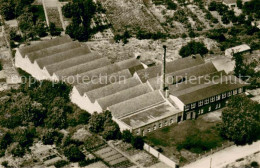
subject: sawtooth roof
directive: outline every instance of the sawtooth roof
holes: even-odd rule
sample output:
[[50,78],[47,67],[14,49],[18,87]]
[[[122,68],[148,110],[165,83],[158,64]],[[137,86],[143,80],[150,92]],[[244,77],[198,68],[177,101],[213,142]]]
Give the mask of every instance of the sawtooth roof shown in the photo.
[[[217,70],[212,62],[207,62],[209,63],[206,63],[198,65],[184,69],[167,74],[166,75],[166,82],[168,83],[168,87],[169,86],[178,81],[184,78],[195,77],[204,76],[204,75],[212,73],[217,72]],[[153,87],[154,90],[156,90],[160,89],[160,85],[161,77],[159,76],[148,80],[149,84]]]
[[[198,65],[203,64],[205,63],[203,59],[199,56],[198,55],[196,56],[192,56],[176,60],[171,62],[167,62],[166,65],[166,73],[170,73],[184,69],[192,67]],[[156,66],[150,67],[146,69],[140,70],[136,72],[139,77],[140,78],[142,82],[146,82],[147,80],[161,75],[161,66],[163,65],[158,65]]]
[[61,80],[63,77],[67,77],[71,76],[73,77],[78,74],[89,71],[106,66],[110,64],[110,61],[106,58],[108,57],[103,57],[105,58],[101,58],[97,59],[84,63],[77,65],[61,70],[59,70],[53,73],[56,74]]
[[116,93],[109,95],[105,97],[101,97],[101,98],[97,100],[98,104],[103,108],[101,109],[106,109],[108,107],[119,103],[122,102],[129,100],[147,93],[152,92],[152,89],[146,84],[140,84],[133,87],[123,90],[120,91]]
[[63,37],[58,37],[54,39],[43,41],[36,44],[34,44],[27,46],[21,47],[20,46],[19,51],[23,57],[27,54],[32,52],[40,50],[46,48],[62,44],[69,42],[73,41],[72,40],[69,36],[61,36]]
[[89,48],[85,46],[83,47],[81,47],[70,50],[63,52],[62,52],[52,55],[42,58],[38,59],[36,59],[36,61],[41,69],[45,66],[53,64],[59,62],[69,59],[70,59],[77,56],[83,55],[89,53],[90,53]]
[[[53,64],[45,66],[47,70],[51,75],[55,72],[59,71],[63,71],[65,69],[73,69],[73,67],[79,69],[81,69],[81,72],[86,69],[87,70],[91,70],[100,66],[97,65],[103,66],[111,64],[110,63],[109,59],[107,57],[101,58],[101,56],[99,54],[95,53],[88,53],[90,54],[83,55],[79,55],[69,59]],[[87,67],[86,65],[87,63]]]
[[[132,77],[132,76],[128,69],[123,69],[125,70],[119,71],[117,72],[112,74],[101,76],[94,76],[92,80],[85,83],[86,82],[77,85],[75,86],[79,93],[85,93],[90,91],[96,89],[103,87],[112,83],[115,83],[121,80],[124,80],[129,78]],[[112,80],[109,80],[110,79]]]
[[140,65],[141,64],[138,60],[134,59],[129,59],[119,62],[103,67],[99,68],[89,71],[76,75],[79,76],[79,81],[82,81],[82,78],[92,78],[94,76],[99,76],[97,75],[105,76],[110,74],[115,73],[124,69],[128,69],[130,73],[130,71],[129,69]]
[[80,47],[80,43],[77,41],[72,41],[70,42],[69,42],[62,44],[39,50],[35,51],[36,52],[32,52],[28,54],[27,55],[27,56],[32,63],[37,59],[45,57],[62,52],[70,50],[76,48]]
[[[137,79],[133,77],[132,77],[125,80],[114,83],[111,84],[94,90],[87,92],[86,94],[91,101],[92,102],[93,102],[98,99],[101,98],[111,95],[112,95],[118,92],[134,87],[142,83]],[[82,92],[81,94],[83,94]]]
[[160,91],[153,91],[128,100],[111,106],[108,108],[112,113],[113,117],[118,118],[120,118],[131,114],[136,113],[136,112],[149,107],[152,107],[161,103],[166,102],[160,93]]

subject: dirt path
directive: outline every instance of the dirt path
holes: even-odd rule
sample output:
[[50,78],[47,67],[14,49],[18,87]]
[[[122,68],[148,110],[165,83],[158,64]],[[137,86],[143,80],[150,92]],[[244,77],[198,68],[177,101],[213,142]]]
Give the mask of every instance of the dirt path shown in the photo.
[[184,168],[220,168],[226,166],[226,165],[234,162],[238,159],[240,159],[252,154],[260,151],[260,140],[250,145],[240,146],[232,146],[213,154],[199,160],[183,167]]

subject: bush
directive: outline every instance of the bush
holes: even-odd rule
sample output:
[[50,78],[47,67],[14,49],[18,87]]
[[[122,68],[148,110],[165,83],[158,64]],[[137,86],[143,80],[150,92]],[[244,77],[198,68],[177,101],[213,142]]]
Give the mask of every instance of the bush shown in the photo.
[[54,36],[59,36],[60,35],[62,30],[58,28],[55,27],[57,26],[53,23],[50,23],[50,25],[49,30],[51,35]]
[[8,161],[3,161],[1,165],[7,168],[9,163]]
[[199,42],[191,41],[193,42],[190,42],[185,46],[182,47],[179,53],[182,57],[186,57],[191,55],[200,54],[202,56],[208,53],[208,50],[203,43]]
[[131,143],[131,141],[133,137],[132,133],[128,130],[124,130],[122,133],[122,138],[124,142]]
[[132,138],[131,143],[134,148],[142,150],[144,145],[144,141],[142,136],[136,136]]
[[64,151],[64,154],[70,161],[75,162],[83,161],[85,158],[85,156],[79,149],[76,145],[71,145],[67,147],[66,147]]
[[57,168],[60,168],[65,166],[65,165],[69,164],[69,162],[64,160],[60,160],[58,161],[53,165]]
[[0,71],[3,70],[3,67],[1,59],[0,62]]

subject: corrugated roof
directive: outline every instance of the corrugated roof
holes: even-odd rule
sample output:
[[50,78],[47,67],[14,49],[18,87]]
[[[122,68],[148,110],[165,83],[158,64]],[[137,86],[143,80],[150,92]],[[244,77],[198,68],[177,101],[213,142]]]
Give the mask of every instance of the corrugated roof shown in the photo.
[[69,59],[70,59],[77,56],[82,55],[89,53],[90,53],[89,48],[85,46],[83,47],[81,47],[70,50],[63,52],[48,56],[43,58],[37,59],[35,60],[38,64],[40,67],[40,68],[44,68],[42,67],[53,64],[59,62]]
[[129,78],[132,77],[132,76],[128,69],[124,69],[126,70],[119,71],[115,73],[106,75],[102,74],[101,77],[100,77],[99,73],[98,76],[93,76],[89,78],[93,78],[92,80],[86,83],[79,84],[75,86],[79,93],[85,93],[95,89],[103,87],[112,83],[115,83],[121,80],[124,80]]
[[[194,66],[199,65],[204,63],[204,60],[199,56],[195,56],[193,57],[188,57],[176,60],[171,62],[167,62],[166,65],[166,73],[170,73],[184,69],[189,68]],[[142,82],[146,82],[147,80],[161,75],[161,65],[156,65],[158,66],[149,67],[149,68],[137,71],[137,74],[140,78]]]
[[80,47],[80,43],[77,41],[71,41],[73,42],[69,42],[62,44],[47,48],[46,48],[27,54],[28,57],[33,64],[34,60],[44,57],[51,56],[49,55],[57,54],[57,53],[66,51],[76,48]]
[[[68,68],[70,69],[74,67],[75,68],[83,70],[85,68],[86,64],[87,63],[91,62],[94,64],[87,64],[87,70],[91,70],[99,64],[103,66],[106,65],[110,64],[110,62],[108,58],[104,57],[103,59],[98,59],[102,56],[97,53],[88,53],[90,54],[83,55],[79,55],[74,57],[70,59],[65,60],[57,63],[45,66],[48,71],[51,75],[55,72],[57,71],[61,71]],[[92,66],[93,68],[91,68]],[[93,61],[95,62],[92,62]]]
[[[56,74],[60,79],[64,79],[67,75],[68,78],[69,76],[73,77],[78,74],[89,71],[102,67],[106,66],[110,64],[110,60],[106,59],[108,58],[107,57],[96,59],[95,59],[91,61],[77,65],[61,70],[59,70],[53,73]],[[96,55],[92,54],[90,55],[93,55],[89,57],[92,57],[93,56],[96,57]]]
[[24,58],[25,54],[46,48],[51,47],[53,46],[62,44],[72,41],[72,40],[69,36],[65,35],[67,36],[58,37],[54,39],[43,41],[36,44],[34,44],[27,46],[19,48],[19,50],[22,56],[23,56]]
[[225,76],[227,77],[222,77],[222,79],[221,81],[220,79],[218,84],[216,81],[209,84],[205,84],[193,87],[189,89],[185,89],[179,92],[174,92],[173,95],[176,95],[184,104],[188,104],[209,98],[213,96],[219,95],[219,94],[246,86],[246,84],[244,83],[240,83],[238,79],[237,82],[234,82],[235,77],[233,76]]
[[99,75],[103,76],[105,75],[114,73],[120,71],[124,69],[129,69],[136,66],[140,65],[141,63],[135,59],[129,59],[119,62],[103,67],[96,69],[94,69],[94,70],[79,74],[76,76],[80,76],[79,81],[82,81],[83,76],[85,79],[86,77],[91,78],[94,76],[99,76]]
[[117,104],[110,106],[109,109],[112,113],[113,117],[118,118],[120,118],[131,114],[143,109],[154,106],[155,105],[161,103],[165,101],[159,91],[153,91],[155,92],[150,92],[134,98]]
[[[137,79],[133,77],[125,80],[121,81],[105,86],[101,88],[96,89],[88,92],[86,94],[92,102],[93,102],[98,99],[101,98],[111,95],[126,89],[131,88],[140,84],[142,83]],[[82,92],[81,94],[83,94]]]
[[99,99],[97,101],[102,108],[103,109],[105,110],[108,107],[128,100],[139,96],[150,92],[153,90],[146,84],[139,84],[139,85],[123,90],[111,95],[104,97],[102,97]]
[[[169,86],[176,82],[176,81],[180,81],[181,79],[185,78],[186,80],[191,77],[197,77],[212,73],[217,72],[217,70],[212,62],[207,62],[209,63],[202,64],[188,68],[173,72],[166,75],[166,82],[167,82]],[[160,89],[161,77],[159,76],[148,80],[149,84],[153,87],[154,90],[156,90]]]

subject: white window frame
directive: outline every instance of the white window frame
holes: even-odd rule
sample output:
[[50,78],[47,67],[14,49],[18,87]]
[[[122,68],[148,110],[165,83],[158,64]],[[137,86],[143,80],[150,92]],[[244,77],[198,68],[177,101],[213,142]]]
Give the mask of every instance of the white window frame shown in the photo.
[[165,126],[169,125],[168,124],[167,120],[166,122],[165,120]]
[[212,109],[211,106],[209,106],[208,109],[209,113]]
[[219,101],[221,98],[221,96],[219,95],[216,96],[216,101]]
[[236,95],[237,93],[237,89],[233,90],[233,95]]
[[146,130],[149,132],[151,132],[151,129],[149,128]]
[[190,105],[186,105],[185,107],[185,111],[191,110],[190,109]]
[[210,102],[215,102],[215,97],[214,96],[210,98]]
[[204,113],[204,109],[203,108],[199,110],[202,111],[199,113],[203,114]]
[[238,93],[242,93],[243,92],[243,88],[239,88],[238,91]]
[[155,131],[157,128],[157,126],[155,124],[153,128]]
[[232,91],[230,91],[227,93],[227,97],[230,97],[232,95]]
[[170,124],[173,124],[173,119],[170,119]]
[[226,96],[226,93],[222,93],[222,99],[226,98],[227,94]]
[[196,107],[196,103],[192,103],[194,104],[191,104],[191,109],[197,108]]
[[204,100],[204,104],[209,104],[209,98],[208,98]]
[[198,102],[198,107],[203,106],[203,100],[202,100]]
[[162,123],[159,123],[159,128],[162,128]]

